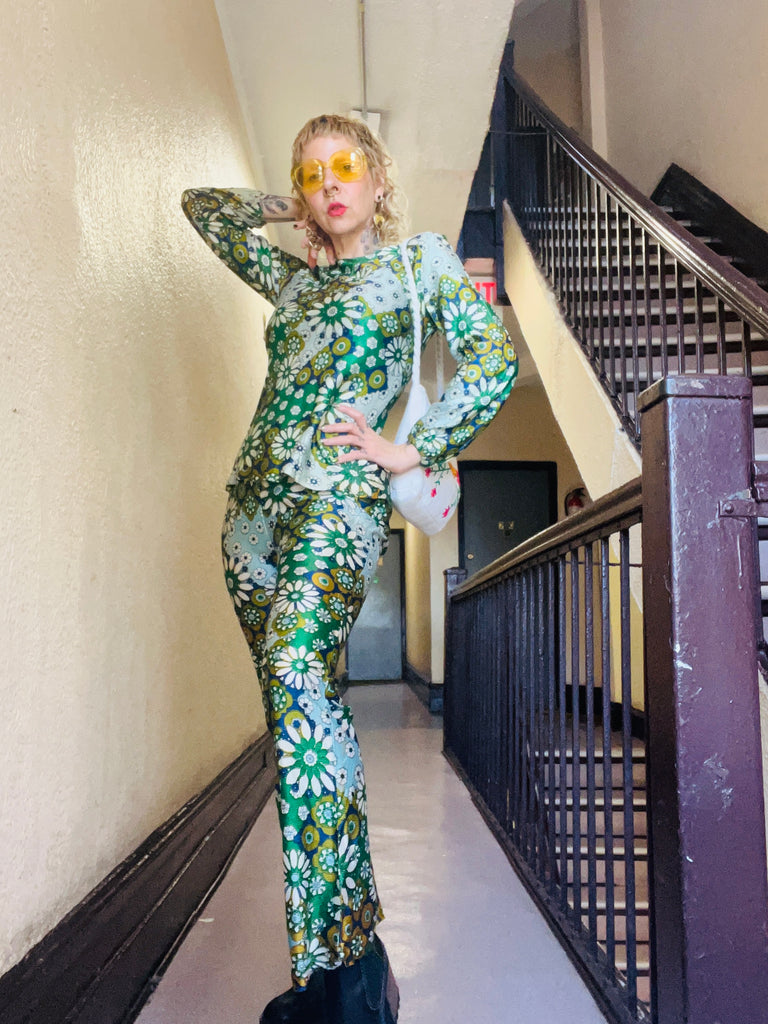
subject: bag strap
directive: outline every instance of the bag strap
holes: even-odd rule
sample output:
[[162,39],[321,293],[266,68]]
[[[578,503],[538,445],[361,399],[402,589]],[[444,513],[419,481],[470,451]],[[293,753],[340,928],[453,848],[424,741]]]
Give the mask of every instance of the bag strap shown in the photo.
[[414,351],[413,352],[411,384],[420,385],[420,365],[422,341],[420,306],[415,280],[407,249],[409,239],[400,244],[400,252],[405,271],[410,300],[413,325]]

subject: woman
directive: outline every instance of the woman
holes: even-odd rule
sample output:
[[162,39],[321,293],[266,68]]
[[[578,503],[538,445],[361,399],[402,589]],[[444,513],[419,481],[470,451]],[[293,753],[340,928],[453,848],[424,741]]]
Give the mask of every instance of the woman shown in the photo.
[[[413,342],[408,287],[397,241],[401,233],[398,190],[391,177],[391,161],[380,139],[361,122],[330,114],[310,120],[293,144],[292,199],[245,190],[196,189],[184,192],[183,210],[206,242],[230,268],[276,307],[266,331],[269,365],[264,390],[230,478],[223,542],[226,581],[258,673],[268,725],[275,741],[279,772],[277,800],[283,840],[286,909],[294,988],[268,1003],[261,1024],[387,1024],[397,1018],[397,1001],[384,950],[373,929],[383,917],[371,867],[363,770],[351,713],[338,697],[334,677],[339,654],[362,604],[388,535],[389,475],[440,461],[460,451],[493,418],[512,387],[517,363],[502,324],[475,291],[445,239],[428,233],[410,239],[407,252],[416,278],[424,338],[442,330],[459,366],[442,399],[433,405],[402,446],[388,442],[379,434],[388,412],[409,380]],[[307,234],[308,262],[286,253],[251,231],[269,221],[297,221]],[[329,266],[317,266],[318,252],[325,248]]]

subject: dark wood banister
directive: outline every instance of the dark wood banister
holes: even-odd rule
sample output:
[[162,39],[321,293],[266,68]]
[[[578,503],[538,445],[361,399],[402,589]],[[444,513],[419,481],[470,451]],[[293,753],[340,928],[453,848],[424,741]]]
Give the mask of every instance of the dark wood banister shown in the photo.
[[511,86],[528,104],[542,123],[568,154],[586,173],[600,184],[674,257],[741,316],[768,337],[768,294],[688,231],[634,187],[558,118],[532,89],[506,63],[502,65],[502,73]]

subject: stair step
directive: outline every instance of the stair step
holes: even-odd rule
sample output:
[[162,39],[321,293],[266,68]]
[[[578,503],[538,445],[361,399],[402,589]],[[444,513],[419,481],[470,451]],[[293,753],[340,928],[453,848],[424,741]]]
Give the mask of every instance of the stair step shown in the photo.
[[[634,859],[646,860],[648,856],[648,845],[646,837],[639,837],[633,847]],[[626,844],[622,841],[614,844],[612,854],[615,860],[626,860]],[[600,860],[605,860],[607,856],[607,849],[604,842],[597,842],[594,851],[594,856]],[[579,845],[579,856],[585,858],[591,854],[587,840],[582,839]],[[568,857],[572,858],[575,851],[573,841],[567,841],[565,847],[565,851]],[[555,855],[559,857],[562,849],[562,844],[559,840],[555,842]]]
[[[545,749],[535,749],[532,755],[534,759],[542,758],[548,762],[550,754],[557,765],[563,760],[560,749],[556,748],[551,751],[546,747]],[[645,750],[640,741],[634,741],[631,753],[631,760],[636,763],[645,763]],[[621,746],[612,744],[610,752],[611,760],[614,764],[623,762],[623,751]],[[601,763],[605,760],[602,748],[596,748],[593,752],[594,763]],[[588,758],[588,751],[582,748],[577,751],[580,763],[586,763]],[[574,758],[573,748],[567,747],[564,752],[566,763],[571,763]]]
[[[638,792],[633,790],[632,805],[634,811],[638,812],[646,809],[647,803],[644,788]],[[623,810],[624,804],[624,791],[612,789],[611,805],[614,814]],[[605,798],[601,787],[596,787],[597,791],[594,800],[594,808],[596,812],[605,813]],[[589,810],[589,802],[587,794],[580,792],[579,801],[579,810]],[[564,804],[567,810],[573,810],[573,794],[569,793]],[[562,806],[560,793],[556,792],[553,805],[558,812]],[[545,793],[542,802],[545,807],[550,807],[549,794]]]
[[[649,901],[646,899],[637,899],[634,904],[636,914],[645,916],[650,913]],[[620,915],[626,914],[627,904],[625,899],[616,899],[613,904],[613,910],[615,914]],[[598,912],[607,913],[608,905],[606,898],[596,899],[596,905]]]
[[[638,976],[650,976],[650,960],[647,954],[644,956],[637,956],[636,961],[636,967]],[[617,949],[615,964],[616,969],[626,974],[628,967],[628,963],[626,955],[620,956]],[[617,948],[620,945],[625,946],[625,943],[620,943],[617,939],[616,944]]]
[[[649,915],[639,914],[634,917],[635,935],[635,945],[647,947],[644,951],[646,956],[650,937],[650,926]],[[615,915],[613,919],[615,944],[626,945],[626,927],[629,919],[624,915]],[[608,917],[596,915],[596,926],[594,934],[599,945],[604,946],[607,942],[607,929]],[[589,934],[590,928],[590,913],[582,913],[582,925]]]

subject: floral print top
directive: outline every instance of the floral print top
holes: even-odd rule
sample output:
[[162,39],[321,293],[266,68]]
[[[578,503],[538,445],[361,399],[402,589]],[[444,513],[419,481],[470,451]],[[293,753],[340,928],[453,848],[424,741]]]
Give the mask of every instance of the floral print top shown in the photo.
[[[380,432],[390,409],[410,379],[413,341],[410,301],[399,245],[386,246],[367,256],[339,260],[335,265],[311,270],[303,260],[280,249],[252,230],[264,225],[259,191],[209,188],[187,190],[182,197],[183,210],[202,237],[225,264],[276,307],[267,327],[268,372],[258,406],[234,465],[228,486],[255,484],[278,471],[305,487],[376,499],[387,496],[388,472],[367,461],[337,463],[339,448],[325,444],[321,426],[341,418],[335,407],[340,403],[353,404],[364,413],[370,427]],[[505,329],[491,307],[476,292],[454,251],[443,237],[426,232],[409,240],[408,250],[417,286],[424,343],[436,332],[443,332],[458,366],[441,399],[433,404],[408,435],[427,467],[458,453],[495,416],[513,386],[518,363]]]

